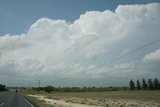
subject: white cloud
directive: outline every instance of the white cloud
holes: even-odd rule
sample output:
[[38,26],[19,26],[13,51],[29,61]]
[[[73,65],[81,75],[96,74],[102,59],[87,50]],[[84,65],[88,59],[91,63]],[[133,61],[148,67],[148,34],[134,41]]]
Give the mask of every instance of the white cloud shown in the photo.
[[160,49],[158,49],[154,51],[149,53],[150,54],[145,55],[145,56],[142,61],[144,65],[144,66],[147,70],[148,72],[152,72],[152,74],[159,76],[160,76],[160,71],[159,73],[160,65],[159,67],[160,63]]
[[[106,76],[114,77],[114,75],[120,75],[127,78],[127,74],[135,72],[137,73],[140,67],[136,70],[137,63],[131,63],[135,60],[139,60],[150,50],[144,50],[144,53],[140,55],[134,55],[134,58],[127,58],[123,61],[104,66],[99,70],[88,71],[92,68],[95,68],[107,60],[110,60],[119,56],[127,52],[143,45],[151,40],[153,40],[159,37],[160,32],[159,27],[160,29],[160,4],[156,3],[144,5],[128,5],[124,6],[120,5],[114,12],[107,10],[103,12],[95,11],[86,12],[86,13],[80,16],[80,18],[71,23],[64,20],[55,20],[46,18],[42,18],[32,25],[26,34],[18,35],[5,35],[0,37],[0,77],[4,77],[10,74],[10,75],[15,74],[12,79],[19,77],[30,78],[42,78],[47,79],[52,77],[57,78],[76,79],[91,78],[89,79],[95,78],[108,77]],[[145,56],[144,60],[157,60],[159,57],[160,50],[155,51],[155,52]],[[155,47],[151,52],[156,49]]]
[[150,53],[145,56],[143,60],[149,62],[160,61],[160,49],[156,50],[155,51]]

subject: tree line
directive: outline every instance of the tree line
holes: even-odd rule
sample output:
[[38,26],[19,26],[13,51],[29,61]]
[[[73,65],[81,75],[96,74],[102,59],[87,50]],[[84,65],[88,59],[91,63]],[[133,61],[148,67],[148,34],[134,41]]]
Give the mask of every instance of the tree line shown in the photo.
[[33,90],[40,91],[45,91],[49,93],[54,92],[94,92],[109,91],[117,91],[124,90],[122,91],[129,90],[160,90],[160,82],[156,77],[154,80],[150,79],[147,80],[143,78],[142,81],[136,80],[138,81],[134,81],[131,79],[129,83],[129,87],[111,87],[113,86],[107,87],[56,87],[52,86],[40,87],[32,87]]
[[52,92],[94,92],[109,91],[115,91],[124,90],[128,90],[128,87],[111,87],[113,86],[107,87],[57,87],[51,86],[48,86],[44,87],[32,87],[33,90],[40,91],[45,91],[49,93]]
[[131,79],[129,83],[129,89],[132,90],[160,90],[160,82],[156,77],[154,80],[150,79],[147,80],[143,78],[141,82],[139,80],[135,81],[135,82]]
[[3,91],[5,91],[5,85],[0,84],[0,92]]

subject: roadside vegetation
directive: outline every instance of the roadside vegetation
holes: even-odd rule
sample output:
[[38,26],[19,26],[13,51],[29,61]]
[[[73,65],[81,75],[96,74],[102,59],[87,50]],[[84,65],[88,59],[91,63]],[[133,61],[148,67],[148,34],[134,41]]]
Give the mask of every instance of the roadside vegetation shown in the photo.
[[33,90],[27,91],[29,90],[24,90],[20,92],[22,92],[22,93],[35,95],[43,95],[48,97],[49,98],[61,99],[61,97],[69,98],[70,97],[77,97],[84,98],[101,99],[108,99],[119,100],[117,99],[123,100],[121,99],[126,100],[139,100],[148,101],[152,101],[160,103],[160,92],[159,90],[155,91],[144,90],[142,91],[143,90],[135,91],[112,91],[96,92],[57,92],[47,93],[43,91],[41,91],[37,92]]
[[30,96],[27,95],[29,94],[23,93],[21,94],[31,103],[33,103],[31,104],[35,106],[33,107],[53,107],[55,106],[45,103],[45,101],[43,100],[39,100],[38,98]]
[[[44,91],[38,91],[38,92],[34,90],[22,90],[21,92],[28,96],[29,99],[35,102],[39,105],[42,105],[39,107],[57,107],[61,106],[62,107],[67,107],[61,105],[70,104],[74,104],[91,105],[97,107],[97,106],[104,107],[129,107],[127,106],[134,107],[152,107],[152,106],[156,107],[160,107],[160,91],[158,90],[153,91],[149,90],[135,90],[131,91],[127,90],[123,91],[114,91],[88,92],[53,92],[49,93]],[[59,102],[63,102],[63,104],[61,103],[57,103]],[[73,106],[76,107],[80,107],[78,106]],[[46,103],[47,105],[47,106],[45,105]],[[59,106],[56,106],[57,105]]]
[[[158,79],[151,80],[153,79],[147,79],[149,80],[142,79],[142,81],[137,80],[135,81],[131,79],[129,82],[129,86],[127,87],[55,87],[51,86],[41,87],[34,87],[30,89],[23,88],[20,92],[29,99],[34,102],[35,102],[39,105],[42,105],[39,107],[57,107],[61,106],[62,107],[66,107],[63,105],[67,104],[66,106],[68,106],[68,104],[76,104],[89,105],[94,106],[109,107],[107,106],[114,107],[126,107],[130,106],[141,107],[149,107],[153,106],[156,107],[160,107],[160,87],[159,89],[160,83]],[[70,106],[79,107],[79,105],[78,106],[74,105],[70,105]]]
[[6,91],[5,85],[1,84],[0,85],[0,92]]

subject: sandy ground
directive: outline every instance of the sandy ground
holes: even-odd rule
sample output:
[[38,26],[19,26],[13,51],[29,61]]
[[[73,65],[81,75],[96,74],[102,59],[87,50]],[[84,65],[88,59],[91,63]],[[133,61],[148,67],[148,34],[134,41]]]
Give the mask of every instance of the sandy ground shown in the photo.
[[102,99],[104,100],[100,99],[98,100],[94,99],[82,98],[77,97],[67,98],[54,98],[54,96],[51,100],[51,98],[47,98],[46,96],[38,95],[28,95],[30,96],[38,98],[39,100],[43,100],[48,104],[55,105],[53,106],[60,107],[160,107],[160,105],[154,102],[140,101],[124,100],[112,100]]
[[39,100],[43,100],[48,104],[53,105],[57,107],[100,107],[98,106],[87,105],[75,103],[67,102],[66,101],[62,99],[60,100],[51,99],[44,97],[46,96],[36,95],[28,95],[30,96],[38,98]]

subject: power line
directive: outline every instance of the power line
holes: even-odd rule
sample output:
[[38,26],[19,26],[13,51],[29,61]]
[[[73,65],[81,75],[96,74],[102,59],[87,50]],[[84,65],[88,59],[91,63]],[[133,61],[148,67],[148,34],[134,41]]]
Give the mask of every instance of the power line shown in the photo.
[[99,65],[92,69],[87,70],[87,71],[96,70],[105,65],[109,63],[114,62],[118,60],[131,54],[142,49],[151,45],[159,41],[160,41],[160,37],[159,39],[153,41],[141,47],[135,49],[121,56],[115,58],[108,61],[106,61],[103,63]]

